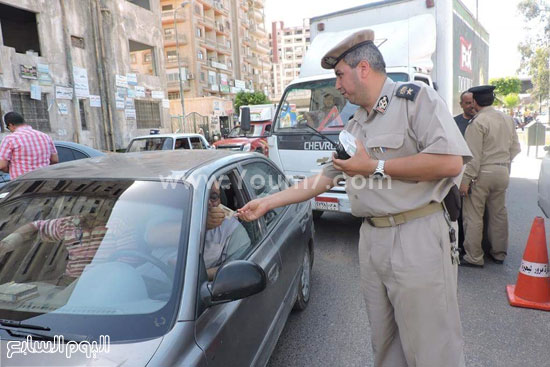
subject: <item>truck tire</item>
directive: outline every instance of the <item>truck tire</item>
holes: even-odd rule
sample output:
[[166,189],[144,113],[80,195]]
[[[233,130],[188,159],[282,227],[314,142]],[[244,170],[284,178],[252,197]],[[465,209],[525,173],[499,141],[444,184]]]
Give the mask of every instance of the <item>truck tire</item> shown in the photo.
[[313,219],[316,220],[318,219],[323,215],[324,211],[318,210],[314,210],[312,211],[313,217]]

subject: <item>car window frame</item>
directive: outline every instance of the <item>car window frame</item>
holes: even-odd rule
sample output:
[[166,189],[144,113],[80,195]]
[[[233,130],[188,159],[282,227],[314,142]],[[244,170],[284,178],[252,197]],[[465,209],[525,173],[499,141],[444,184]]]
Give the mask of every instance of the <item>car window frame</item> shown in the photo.
[[[202,219],[202,223],[205,224],[207,219],[208,211],[209,188],[213,179],[217,179],[224,175],[229,175],[231,171],[237,180],[241,180],[240,173],[238,169],[238,163],[233,163],[233,164],[223,167],[215,171],[208,179],[206,183],[206,187],[203,199],[203,208],[204,214]],[[246,257],[241,260],[249,259],[265,241],[267,237],[267,229],[265,219],[262,217],[257,220],[260,235],[257,242],[248,253]],[[206,232],[206,224],[205,227],[201,234],[200,255],[201,261],[203,260]],[[247,203],[254,199],[250,197],[250,192],[243,187],[242,192],[243,198]]]
[[[291,185],[285,174],[277,167],[271,162],[266,159],[256,157],[247,159],[239,163],[239,170],[240,176],[243,181],[243,187],[245,187],[251,201],[257,198],[252,187],[250,187],[250,184],[243,180],[243,171],[246,165],[256,162],[264,163],[270,166],[282,175],[289,188]],[[266,237],[275,228],[276,228],[282,217],[288,210],[292,204],[283,206],[281,212],[277,216],[275,220],[268,225],[264,215],[261,219],[263,219],[264,225],[266,229]]]

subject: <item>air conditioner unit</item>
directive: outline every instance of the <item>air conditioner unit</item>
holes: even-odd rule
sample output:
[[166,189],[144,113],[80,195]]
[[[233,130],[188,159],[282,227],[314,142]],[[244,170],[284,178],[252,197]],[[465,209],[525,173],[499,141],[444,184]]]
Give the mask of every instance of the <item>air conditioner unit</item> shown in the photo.
[[187,75],[187,79],[190,80],[196,79],[195,78],[193,73],[188,73]]

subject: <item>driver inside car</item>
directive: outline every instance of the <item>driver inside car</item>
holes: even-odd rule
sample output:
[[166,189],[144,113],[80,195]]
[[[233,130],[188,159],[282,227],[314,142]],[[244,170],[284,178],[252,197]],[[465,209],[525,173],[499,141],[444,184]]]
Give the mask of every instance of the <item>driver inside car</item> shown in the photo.
[[251,242],[246,230],[236,217],[230,212],[232,211],[221,204],[221,196],[220,185],[218,181],[214,181],[209,194],[205,241],[203,256],[207,270],[209,280],[212,280],[218,268],[226,261],[237,259],[241,259],[246,251],[250,246]]

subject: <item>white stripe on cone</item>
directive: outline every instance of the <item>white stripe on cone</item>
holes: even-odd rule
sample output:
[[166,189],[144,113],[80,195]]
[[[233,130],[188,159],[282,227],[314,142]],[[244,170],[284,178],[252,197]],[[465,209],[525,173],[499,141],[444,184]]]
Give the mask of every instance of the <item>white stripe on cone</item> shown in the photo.
[[550,277],[550,269],[548,264],[540,263],[535,263],[522,260],[522,262],[519,271],[521,273],[528,276],[541,278]]

